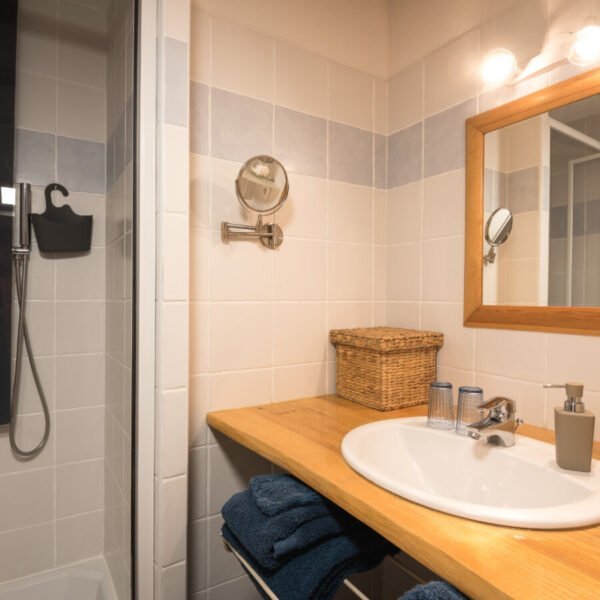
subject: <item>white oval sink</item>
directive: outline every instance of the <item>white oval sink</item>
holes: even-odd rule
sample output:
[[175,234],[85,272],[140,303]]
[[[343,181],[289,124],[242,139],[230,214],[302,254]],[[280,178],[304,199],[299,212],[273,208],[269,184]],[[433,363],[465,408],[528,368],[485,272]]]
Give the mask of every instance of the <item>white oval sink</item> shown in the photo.
[[495,446],[447,431],[428,428],[424,417],[380,421],[361,426],[349,432],[342,441],[342,454],[349,465],[366,478],[385,489],[414,502],[451,514],[479,521],[509,526],[539,529],[559,529],[585,526],[600,522],[600,461],[593,460],[591,474],[561,470],[555,463],[554,445],[517,435],[516,445],[510,448]]

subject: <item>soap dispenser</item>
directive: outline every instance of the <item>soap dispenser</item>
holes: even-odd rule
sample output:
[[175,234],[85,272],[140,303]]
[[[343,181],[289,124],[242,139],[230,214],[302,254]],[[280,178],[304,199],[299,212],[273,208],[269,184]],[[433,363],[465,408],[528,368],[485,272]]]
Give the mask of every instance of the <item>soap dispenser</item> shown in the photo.
[[594,414],[586,410],[582,400],[584,388],[583,384],[570,382],[563,385],[548,384],[543,387],[550,388],[562,388],[566,390],[567,399],[565,400],[563,408],[556,407],[554,412],[555,416],[556,460],[558,466],[564,469],[583,472],[589,472],[591,468],[595,419]]

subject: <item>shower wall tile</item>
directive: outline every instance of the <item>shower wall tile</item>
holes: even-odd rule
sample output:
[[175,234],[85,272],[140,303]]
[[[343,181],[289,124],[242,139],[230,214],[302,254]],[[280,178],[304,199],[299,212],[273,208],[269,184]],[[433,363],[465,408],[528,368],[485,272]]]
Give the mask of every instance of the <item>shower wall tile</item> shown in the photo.
[[105,252],[104,248],[99,248],[85,256],[67,257],[58,260],[56,267],[56,300],[103,300],[105,295]]
[[272,105],[262,101],[238,95],[216,88],[211,88],[211,152],[212,156],[229,160],[244,161],[253,155],[273,153],[273,110]]
[[56,389],[57,409],[79,408],[86,406],[98,406],[103,404],[105,400],[104,378],[105,374],[105,356],[102,352],[97,354],[73,355],[56,356],[55,360],[56,378]]
[[529,167],[529,168],[508,173],[507,178],[507,184],[508,208],[515,214],[534,211],[539,210],[539,185],[540,169],[537,167]]
[[63,565],[97,556],[103,552],[103,532],[104,514],[102,510],[63,519],[58,519],[56,523],[56,565]]
[[387,185],[388,189],[408,184],[421,178],[422,174],[423,138],[423,127],[421,122],[393,134],[388,137],[387,144]]
[[424,176],[427,177],[463,167],[465,160],[465,120],[476,113],[476,100],[472,99],[447,110],[427,118],[424,122]]
[[[19,100],[15,107],[16,128],[41,132],[54,133],[56,128],[56,81],[51,78],[23,71],[19,71],[17,78],[16,96]],[[40,98],[44,99],[44,103],[40,103]]]
[[104,457],[104,407],[93,407],[57,412],[56,417],[56,460],[58,464],[94,459]]
[[55,540],[53,523],[46,523],[31,527],[0,533],[0,553],[4,559],[0,565],[0,580],[5,581],[21,577],[52,568],[54,564],[54,554]]
[[329,154],[328,158],[329,168],[329,177],[334,180],[368,186],[373,186],[373,133],[367,131],[332,121],[329,121]]
[[105,193],[105,153],[106,149],[104,144],[68,138],[59,136],[57,140],[57,177],[68,190],[91,193]]
[[52,469],[42,469],[34,471],[9,475],[0,476],[0,505],[4,508],[0,516],[0,531],[7,531],[53,520],[54,510],[54,474]]
[[28,182],[34,185],[46,186],[54,177],[55,153],[55,140],[54,135],[21,129],[16,129],[15,180],[21,182]]
[[62,136],[84,140],[105,143],[106,135],[106,125],[105,121],[106,107],[106,95],[105,91],[66,82],[59,81],[57,85],[57,133]]
[[[57,60],[57,41],[56,34],[58,7],[58,0],[48,0],[44,2],[37,0],[22,0],[19,4],[20,9],[18,26],[17,49],[19,68],[26,72],[56,78]],[[18,103],[22,103],[20,97]]]
[[243,577],[228,582],[218,586],[208,589],[208,600],[226,600],[230,598],[236,598],[236,600],[259,600],[261,597],[253,584],[248,577]]
[[276,105],[274,119],[275,155],[290,172],[295,172],[318,177],[325,177],[327,170],[327,122],[322,119],[281,107]]
[[59,302],[56,307],[56,326],[61,335],[56,338],[56,350],[57,354],[95,353],[104,351],[105,334],[104,330],[105,320],[105,307],[104,302]]
[[100,458],[95,460],[59,466],[56,470],[56,511],[59,518],[100,510],[104,508],[104,459]]

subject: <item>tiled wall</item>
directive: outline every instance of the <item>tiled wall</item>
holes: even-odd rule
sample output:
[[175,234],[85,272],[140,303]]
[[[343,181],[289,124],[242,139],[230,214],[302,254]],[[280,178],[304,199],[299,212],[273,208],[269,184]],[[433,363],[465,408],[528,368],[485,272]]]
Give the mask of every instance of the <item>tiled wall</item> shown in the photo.
[[155,471],[154,592],[155,599],[181,600],[186,598],[186,552],[188,467],[187,436],[188,414],[189,242],[189,70],[190,0],[161,0],[159,4],[158,75],[157,171],[158,175],[156,235],[157,240],[156,303],[156,330]]
[[110,0],[108,10],[107,68],[106,72],[107,112],[106,130],[107,150],[106,185],[106,357],[105,380],[106,395],[105,416],[105,454],[104,465],[105,491],[104,554],[111,573],[117,595],[122,600],[130,599],[131,573],[131,507],[132,399],[132,297],[133,275],[132,238],[134,190],[133,131],[134,3],[130,0]]
[[[32,251],[27,312],[33,348],[51,411],[51,434],[45,450],[35,459],[24,462],[14,459],[5,427],[0,432],[0,504],[3,513],[0,522],[0,582],[102,554],[104,510],[105,312],[105,259],[106,255],[105,198],[106,62],[105,57],[106,11],[66,0],[20,0],[17,89],[17,180],[33,183],[34,213],[44,209],[43,188],[56,180],[71,191],[67,201],[79,214],[93,214],[94,224],[91,252],[85,256],[41,257],[34,243]],[[43,432],[43,417],[26,358],[17,439],[24,448],[35,447]],[[63,197],[54,197],[62,205]]]
[[[571,2],[561,0],[549,4],[540,2],[518,3],[510,10],[488,21],[407,67],[390,80],[389,118],[391,126],[389,141],[388,192],[388,300],[387,322],[391,325],[431,328],[445,332],[445,344],[439,355],[439,376],[455,384],[481,384],[486,395],[501,394],[516,398],[519,414],[528,423],[553,428],[553,407],[562,404],[564,392],[541,389],[541,383],[577,380],[585,382],[587,407],[598,414],[600,410],[600,372],[597,367],[600,338],[525,332],[463,328],[462,324],[464,223],[464,118],[568,77],[577,71],[571,67],[560,67],[521,85],[490,91],[481,88],[476,67],[480,59],[491,47],[505,46],[514,50],[518,57],[526,58],[533,39],[541,32],[551,40],[562,32],[577,30],[594,10],[593,3],[582,0]],[[523,11],[525,7],[537,11],[537,16],[531,28],[524,27]],[[600,439],[600,422],[596,431],[596,439]]]
[[[383,323],[384,298],[383,240],[385,189],[386,82],[223,19],[193,9],[191,57],[191,175],[190,471],[189,588],[190,598],[255,598],[238,562],[224,551],[220,538],[221,505],[255,473],[268,472],[271,465],[234,444],[215,437],[205,429],[205,412],[314,395],[334,390],[334,353],[327,340],[330,328]],[[255,241],[221,242],[220,221],[251,223],[256,218],[242,211],[233,188],[240,165],[258,152],[273,155],[284,163],[290,178],[290,196],[283,210],[273,217],[284,230],[285,240],[277,251],[268,250]]]

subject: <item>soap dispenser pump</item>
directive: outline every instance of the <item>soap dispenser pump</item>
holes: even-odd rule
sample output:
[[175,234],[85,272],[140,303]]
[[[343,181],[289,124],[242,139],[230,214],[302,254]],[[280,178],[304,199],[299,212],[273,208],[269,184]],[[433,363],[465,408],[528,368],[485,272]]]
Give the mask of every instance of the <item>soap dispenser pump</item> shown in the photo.
[[556,406],[555,411],[556,461],[559,467],[569,470],[584,472],[589,472],[591,468],[595,419],[594,414],[586,410],[582,399],[584,388],[583,384],[569,382],[563,385],[547,384],[543,387],[552,388],[562,388],[566,390],[567,397],[562,408]]

